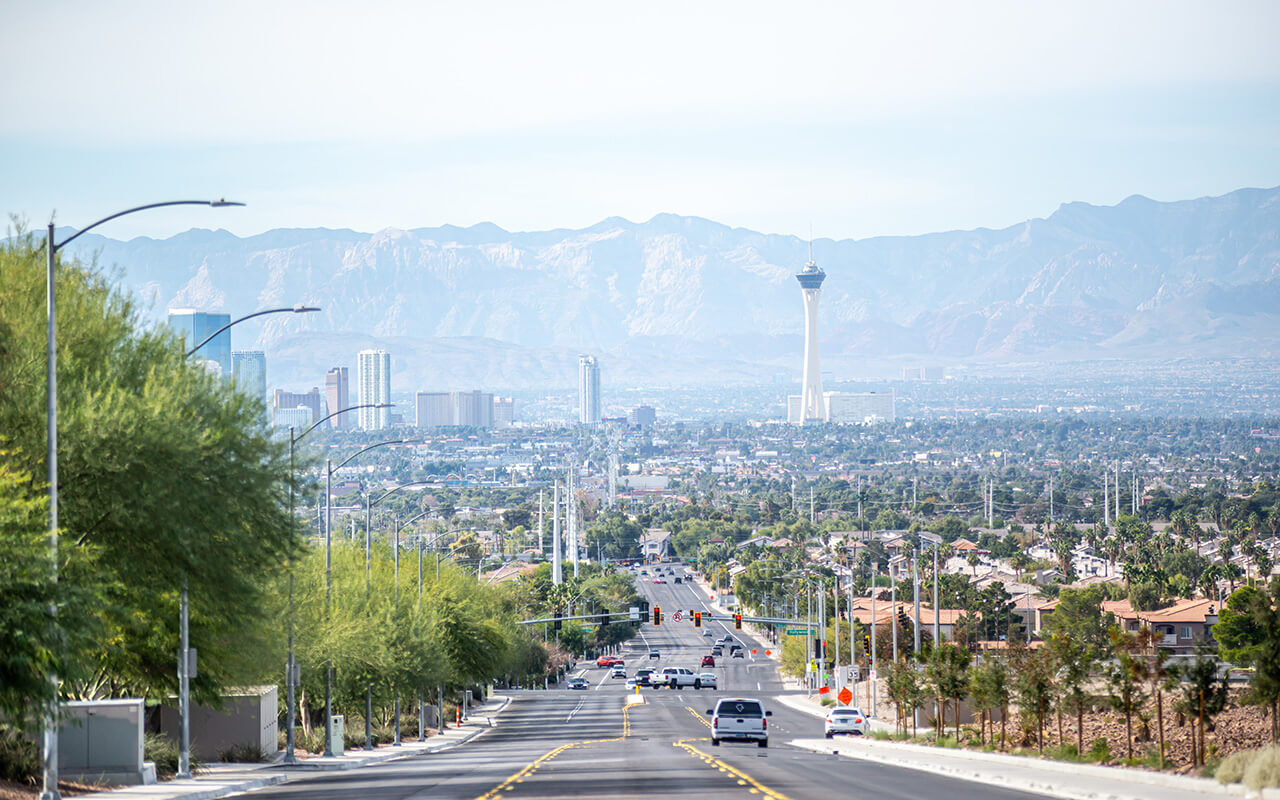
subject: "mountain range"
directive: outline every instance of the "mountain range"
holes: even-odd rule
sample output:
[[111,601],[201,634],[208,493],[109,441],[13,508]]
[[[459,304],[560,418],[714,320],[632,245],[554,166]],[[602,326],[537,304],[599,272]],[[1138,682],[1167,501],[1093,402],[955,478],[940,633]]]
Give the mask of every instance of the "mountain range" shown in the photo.
[[266,350],[271,384],[301,389],[319,383],[332,364],[354,364],[357,350],[377,345],[391,351],[395,389],[573,387],[579,351],[599,354],[608,380],[632,386],[759,382],[777,375],[799,376],[803,310],[794,274],[812,257],[827,273],[821,304],[823,369],[837,379],[896,375],[899,364],[1174,358],[1275,357],[1280,351],[1280,197],[1279,186],[1173,203],[1133,196],[1112,207],[1067,202],[1051,215],[1004,228],[850,240],[804,239],[734,228],[701,218],[661,214],[641,223],[611,217],[585,229],[511,232],[490,223],[362,233],[349,230],[279,229],[243,238],[221,230],[194,229],[166,239],[115,240],[91,234],[77,240],[77,253],[120,268],[123,282],[157,321],[168,307],[193,307],[242,315],[261,308],[305,303],[323,308],[316,314],[270,316],[233,329],[233,348]]

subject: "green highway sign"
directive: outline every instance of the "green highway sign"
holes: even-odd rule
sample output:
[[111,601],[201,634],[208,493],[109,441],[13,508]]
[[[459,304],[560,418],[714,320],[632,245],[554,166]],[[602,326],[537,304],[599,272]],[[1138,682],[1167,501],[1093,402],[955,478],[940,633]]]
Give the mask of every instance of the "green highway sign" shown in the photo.
[[596,630],[595,626],[589,626],[584,625],[580,627],[583,632],[593,632]]
[[809,633],[809,629],[805,628],[790,628],[786,630],[786,635],[805,635]]

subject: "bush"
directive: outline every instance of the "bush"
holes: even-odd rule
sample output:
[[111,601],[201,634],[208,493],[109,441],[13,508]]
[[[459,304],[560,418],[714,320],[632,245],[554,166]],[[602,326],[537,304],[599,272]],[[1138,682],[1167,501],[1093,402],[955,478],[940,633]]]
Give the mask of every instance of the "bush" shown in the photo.
[[1244,773],[1243,780],[1246,785],[1255,790],[1270,787],[1280,787],[1280,746],[1271,746],[1260,751],[1249,763]]
[[301,727],[295,730],[295,748],[301,750],[315,754],[319,754],[323,752],[324,748],[324,734],[323,729],[317,727],[312,729],[311,735],[307,735]]
[[271,755],[266,752],[256,743],[242,743],[228,747],[219,753],[219,761],[226,763],[263,763],[269,760]]
[[1215,776],[1220,783],[1226,784],[1239,783],[1243,781],[1245,771],[1252,759],[1261,751],[1257,750],[1248,750],[1235,753],[1225,758],[1219,765],[1216,771]]
[[1052,759],[1075,762],[1082,760],[1074,742],[1046,748],[1045,755]]
[[1094,740],[1091,745],[1089,756],[1091,760],[1102,763],[1110,761],[1111,757],[1109,742],[1106,738],[1099,737]]
[[[178,769],[179,753],[178,746],[176,742],[163,735],[147,733],[144,739],[144,759],[155,763],[158,776],[170,777],[176,774]],[[190,770],[194,774],[203,769],[204,763],[200,761],[193,755],[190,760]]]
[[35,785],[41,774],[41,768],[38,748],[34,741],[22,735],[19,731],[0,724],[0,779]]
[[832,698],[828,697],[822,697],[820,700],[820,704],[825,707],[834,706],[835,702]]

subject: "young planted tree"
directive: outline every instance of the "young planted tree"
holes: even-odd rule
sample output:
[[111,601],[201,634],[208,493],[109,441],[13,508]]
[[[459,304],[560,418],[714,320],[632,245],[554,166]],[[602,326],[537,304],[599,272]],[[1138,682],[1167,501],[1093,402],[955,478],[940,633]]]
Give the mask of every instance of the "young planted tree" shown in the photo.
[[1011,680],[1008,660],[1003,656],[988,653],[970,672],[970,693],[983,712],[983,722],[991,728],[990,739],[994,742],[994,727],[990,723],[992,709],[999,709],[1001,713],[1001,748],[1005,747],[1005,733],[1011,689]]
[[1207,756],[1206,729],[1212,727],[1212,719],[1225,708],[1228,697],[1228,689],[1225,675],[1218,677],[1218,662],[1212,657],[1202,655],[1194,661],[1181,667],[1174,675],[1179,682],[1180,696],[1176,705],[1179,710],[1193,719],[1193,765],[1203,765]]
[[1125,715],[1126,727],[1126,746],[1127,758],[1133,759],[1133,741],[1132,720],[1134,712],[1145,703],[1144,683],[1145,679],[1145,665],[1139,656],[1140,646],[1136,636],[1113,625],[1109,633],[1114,660],[1108,668],[1106,675],[1112,706]]
[[955,727],[957,740],[960,734],[960,703],[966,694],[970,683],[969,670],[972,657],[969,651],[953,643],[944,642],[930,652],[926,668],[926,672],[938,702],[938,722],[935,737],[940,736],[945,724],[946,702],[952,700],[955,716]]
[[1052,655],[1047,649],[1026,650],[1018,661],[1014,684],[1019,705],[1024,712],[1029,711],[1035,715],[1037,727],[1037,746],[1041,753],[1044,748],[1044,716],[1053,705],[1056,691],[1054,668]]
[[1090,696],[1086,691],[1096,660],[1096,648],[1084,641],[1059,634],[1050,636],[1048,646],[1054,658],[1059,689],[1059,739],[1062,740],[1061,723],[1061,710],[1064,705],[1075,712],[1076,724],[1076,754],[1083,754],[1083,717],[1085,708],[1089,704]]

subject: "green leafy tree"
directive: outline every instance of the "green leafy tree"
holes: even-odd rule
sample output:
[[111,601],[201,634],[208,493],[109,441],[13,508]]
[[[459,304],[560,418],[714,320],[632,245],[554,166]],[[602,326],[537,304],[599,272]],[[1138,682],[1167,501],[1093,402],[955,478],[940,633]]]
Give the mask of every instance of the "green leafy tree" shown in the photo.
[[1075,712],[1077,741],[1076,742],[1077,754],[1083,753],[1083,716],[1090,699],[1087,689],[1097,657],[1097,648],[1086,639],[1062,633],[1055,633],[1049,637],[1048,646],[1056,663],[1060,705],[1059,718],[1059,738],[1062,739],[1061,724],[1061,709],[1063,705]]
[[[132,302],[99,271],[62,258],[55,271],[59,298],[59,549],[75,564],[78,550],[93,553],[97,592],[89,614],[58,617],[70,645],[83,640],[75,629],[85,625],[97,630],[96,647],[69,652],[63,693],[76,696],[133,694],[154,697],[175,691],[179,590],[187,585],[191,604],[191,639],[201,652],[201,670],[191,689],[197,699],[213,700],[227,684],[261,680],[268,623],[260,614],[265,589],[300,546],[298,531],[287,510],[287,445],[271,436],[263,421],[261,402],[186,360],[182,343],[165,329],[146,325]],[[9,448],[0,460],[19,474],[45,474],[45,258],[30,236],[20,234],[0,246],[0,418]]]
[[1025,650],[1018,660],[1014,681],[1014,686],[1020,708],[1025,712],[1030,712],[1036,718],[1037,746],[1042,753],[1044,748],[1044,717],[1054,705],[1056,688],[1053,658],[1047,649]]
[[1127,758],[1133,758],[1133,739],[1132,722],[1133,714],[1145,704],[1144,682],[1146,678],[1145,665],[1139,656],[1140,646],[1137,636],[1113,626],[1109,633],[1114,660],[1107,670],[1107,679],[1112,707],[1125,714]]
[[967,692],[970,683],[969,670],[972,657],[968,650],[952,643],[943,642],[929,652],[926,664],[926,672],[938,701],[938,720],[936,733],[939,737],[945,725],[946,701],[952,701],[955,714],[955,726],[957,739],[960,731],[960,704]]
[[1202,653],[1196,660],[1183,665],[1173,673],[1179,685],[1180,696],[1175,703],[1175,709],[1195,720],[1193,727],[1193,765],[1204,765],[1207,755],[1205,740],[1206,728],[1211,729],[1213,718],[1225,708],[1228,698],[1228,689],[1225,675],[1219,676],[1218,661]]
[[1096,584],[1084,589],[1065,588],[1060,591],[1057,606],[1047,619],[1045,626],[1047,634],[1088,646],[1103,647],[1108,641],[1108,629],[1114,622],[1114,614],[1102,611],[1101,603],[1107,598],[1101,586]]

